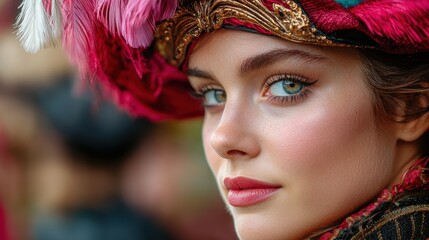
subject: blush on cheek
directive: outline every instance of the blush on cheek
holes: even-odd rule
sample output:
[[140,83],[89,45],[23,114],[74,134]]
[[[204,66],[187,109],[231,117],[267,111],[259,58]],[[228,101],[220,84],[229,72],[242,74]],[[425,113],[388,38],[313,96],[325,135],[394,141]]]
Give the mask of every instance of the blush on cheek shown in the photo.
[[[355,167],[360,164],[346,161],[351,158],[356,159],[367,158],[371,145],[372,139],[376,133],[375,124],[370,101],[355,100],[351,99],[351,104],[338,106],[332,105],[328,108],[319,107],[310,109],[311,114],[305,113],[293,116],[294,119],[288,119],[289,124],[283,124],[282,130],[270,131],[274,135],[271,145],[278,145],[274,150],[276,157],[284,159],[283,166],[286,172],[292,171],[311,178],[318,175],[323,171],[331,173],[335,169],[339,171],[345,171],[348,169],[337,169],[338,168]],[[275,126],[280,126],[279,124],[271,124]]]

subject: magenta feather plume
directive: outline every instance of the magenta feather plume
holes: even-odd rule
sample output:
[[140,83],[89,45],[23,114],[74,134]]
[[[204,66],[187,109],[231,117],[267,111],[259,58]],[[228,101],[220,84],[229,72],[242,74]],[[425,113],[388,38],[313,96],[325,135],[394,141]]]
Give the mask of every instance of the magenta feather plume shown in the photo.
[[94,29],[94,25],[96,20],[94,15],[95,9],[95,0],[82,0],[78,1],[70,0],[63,0],[62,13],[63,11],[64,22],[63,45],[65,49],[70,57],[72,62],[77,65],[79,69],[83,74],[88,72],[89,63],[93,63],[94,59],[94,49],[93,45],[96,44],[96,39]]
[[125,12],[125,8],[128,3],[128,0],[97,0],[96,8],[97,18],[105,27],[110,32],[115,35],[122,35],[121,31],[123,18],[123,13]]
[[139,47],[147,47],[151,44],[156,25],[156,23],[172,16],[177,8],[178,2],[177,0],[142,0],[138,1],[132,1],[128,3],[125,9],[122,26],[122,35],[128,44],[132,47],[138,48]]
[[178,1],[174,0],[165,0],[163,1],[155,1],[154,4],[154,12],[159,14],[158,16],[161,18],[157,19],[156,20],[156,21],[160,21],[166,19],[171,18],[174,14],[178,5]]

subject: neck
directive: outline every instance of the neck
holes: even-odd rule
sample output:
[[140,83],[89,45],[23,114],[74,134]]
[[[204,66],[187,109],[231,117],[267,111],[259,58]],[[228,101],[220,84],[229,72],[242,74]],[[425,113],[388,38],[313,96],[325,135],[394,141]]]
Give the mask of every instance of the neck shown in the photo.
[[393,176],[387,188],[390,189],[395,185],[402,183],[403,178],[406,173],[417,160],[421,158],[420,144],[416,141],[417,142],[408,142],[398,141],[397,145],[394,159],[395,167],[393,171]]

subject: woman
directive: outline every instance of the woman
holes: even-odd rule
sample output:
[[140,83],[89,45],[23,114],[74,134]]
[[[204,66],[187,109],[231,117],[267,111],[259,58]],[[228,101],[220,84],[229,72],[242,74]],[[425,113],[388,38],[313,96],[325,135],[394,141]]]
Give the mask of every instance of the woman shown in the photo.
[[[64,20],[63,43],[76,63],[84,73],[93,73],[110,87],[117,101],[131,112],[157,120],[198,116],[202,113],[200,99],[204,106],[203,142],[206,156],[227,206],[233,217],[238,236],[242,239],[425,239],[429,237],[428,149],[429,121],[429,57],[429,1],[371,0],[356,1],[324,0],[311,1],[267,0],[240,1],[222,0],[180,1],[177,6],[170,1],[100,1],[63,2],[61,7]],[[54,17],[55,1],[43,6],[49,10],[44,31],[48,37],[32,43],[27,20],[29,5],[23,4],[20,35],[28,50],[33,51],[45,45],[57,32],[50,27],[61,22]],[[197,98],[185,94],[190,84]]]

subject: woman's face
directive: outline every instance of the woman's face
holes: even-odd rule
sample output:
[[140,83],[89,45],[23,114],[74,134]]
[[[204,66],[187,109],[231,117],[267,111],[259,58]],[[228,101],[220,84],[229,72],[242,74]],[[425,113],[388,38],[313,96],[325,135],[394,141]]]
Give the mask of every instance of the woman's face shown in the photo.
[[376,126],[370,91],[365,84],[360,61],[356,50],[324,48],[292,43],[273,37],[239,31],[221,30],[204,37],[193,50],[189,60],[189,79],[195,91],[203,96],[206,109],[203,131],[205,153],[222,195],[234,219],[237,232],[241,239],[300,239],[346,216],[372,199],[393,181],[395,144],[396,139],[386,131],[379,130]]

